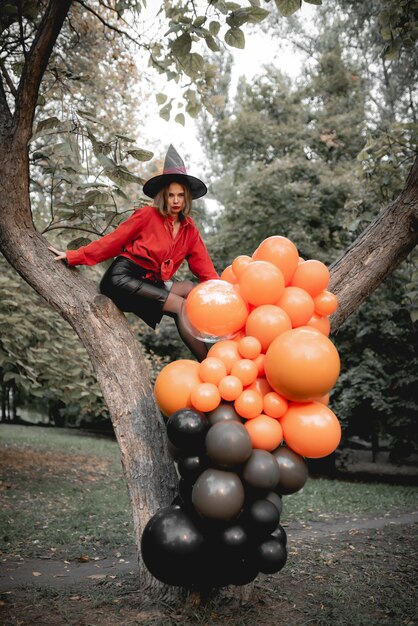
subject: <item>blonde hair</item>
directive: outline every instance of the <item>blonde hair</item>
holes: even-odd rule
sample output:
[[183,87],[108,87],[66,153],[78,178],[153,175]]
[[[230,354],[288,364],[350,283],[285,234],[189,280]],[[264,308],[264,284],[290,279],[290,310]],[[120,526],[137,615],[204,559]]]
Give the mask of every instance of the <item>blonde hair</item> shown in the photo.
[[[161,215],[165,217],[169,214],[168,205],[168,189],[171,183],[170,183],[159,191],[154,198],[154,205],[158,210]],[[180,182],[176,181],[170,181],[173,182],[178,182],[182,187],[184,191],[185,197],[185,205],[182,211],[183,215],[187,216],[191,213],[192,209],[192,197],[190,188],[186,185]]]

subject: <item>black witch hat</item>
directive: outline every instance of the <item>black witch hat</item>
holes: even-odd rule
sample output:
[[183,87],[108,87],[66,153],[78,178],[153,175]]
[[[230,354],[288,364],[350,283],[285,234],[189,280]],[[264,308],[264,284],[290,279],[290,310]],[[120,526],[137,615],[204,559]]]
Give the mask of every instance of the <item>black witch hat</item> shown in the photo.
[[143,187],[143,193],[149,197],[154,198],[160,190],[167,186],[172,182],[176,182],[187,185],[191,191],[192,198],[196,199],[201,197],[207,193],[207,187],[202,181],[195,177],[187,174],[184,162],[171,143],[166,155],[162,174],[153,177],[146,182]]

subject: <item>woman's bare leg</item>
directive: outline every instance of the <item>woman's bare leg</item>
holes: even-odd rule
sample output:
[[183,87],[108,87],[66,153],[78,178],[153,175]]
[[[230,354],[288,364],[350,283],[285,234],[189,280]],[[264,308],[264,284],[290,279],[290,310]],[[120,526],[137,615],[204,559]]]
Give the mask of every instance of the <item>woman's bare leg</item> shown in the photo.
[[181,339],[196,358],[200,362],[206,358],[208,350],[206,344],[193,336],[189,331],[181,315],[183,303],[185,298],[194,286],[193,282],[187,281],[179,281],[174,283],[169,295],[163,307],[163,312],[173,318],[176,324]]

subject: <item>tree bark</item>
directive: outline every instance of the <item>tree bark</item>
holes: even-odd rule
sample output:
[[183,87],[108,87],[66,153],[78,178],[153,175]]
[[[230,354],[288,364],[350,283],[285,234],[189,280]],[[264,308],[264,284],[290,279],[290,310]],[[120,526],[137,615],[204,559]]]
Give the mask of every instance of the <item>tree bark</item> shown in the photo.
[[331,317],[331,330],[335,331],[361,304],[409,254],[417,244],[418,240],[418,157],[414,163],[407,178],[404,189],[396,200],[384,209],[343,255],[334,263],[330,266],[331,278],[329,290],[337,295],[339,302],[339,308]]

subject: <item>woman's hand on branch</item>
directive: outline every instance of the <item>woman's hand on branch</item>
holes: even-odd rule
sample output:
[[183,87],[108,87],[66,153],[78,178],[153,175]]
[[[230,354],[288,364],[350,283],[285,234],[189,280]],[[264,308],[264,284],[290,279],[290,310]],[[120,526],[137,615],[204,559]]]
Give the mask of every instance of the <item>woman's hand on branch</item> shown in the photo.
[[65,260],[67,259],[67,255],[66,252],[63,252],[51,246],[48,246],[48,249],[52,251],[56,256],[54,260],[56,261]]

